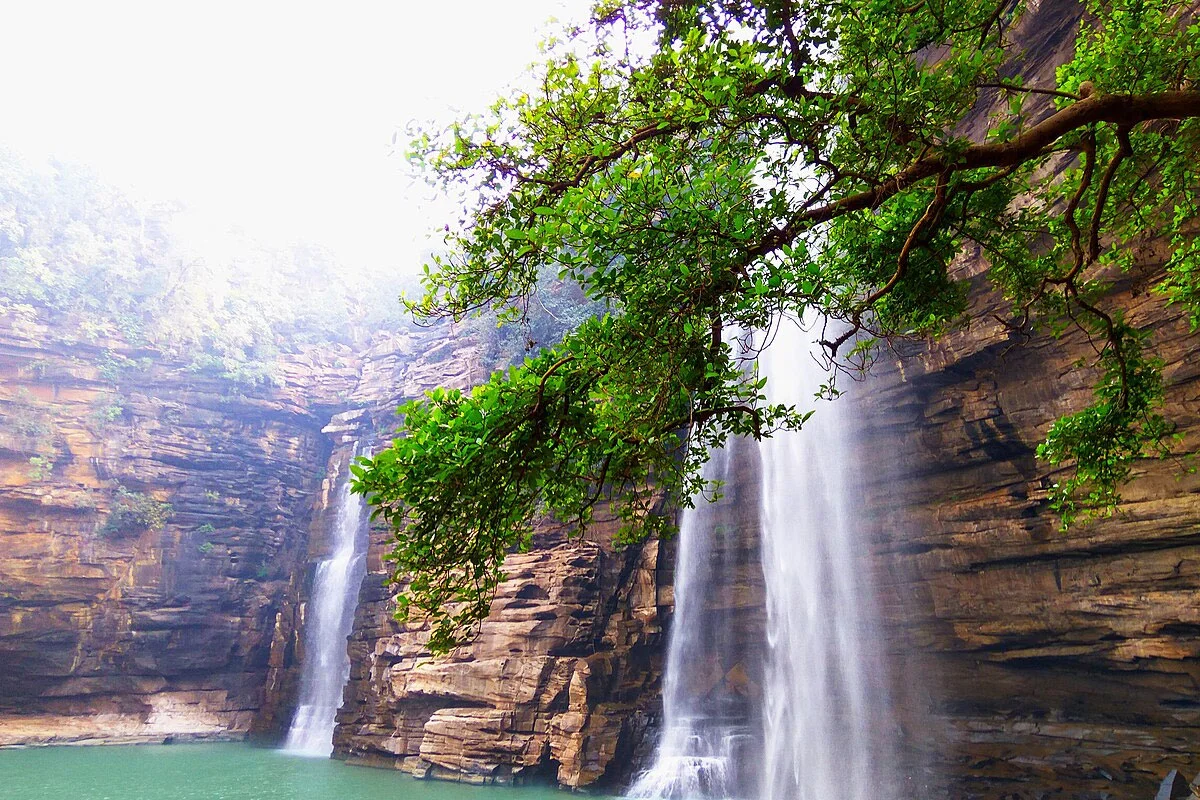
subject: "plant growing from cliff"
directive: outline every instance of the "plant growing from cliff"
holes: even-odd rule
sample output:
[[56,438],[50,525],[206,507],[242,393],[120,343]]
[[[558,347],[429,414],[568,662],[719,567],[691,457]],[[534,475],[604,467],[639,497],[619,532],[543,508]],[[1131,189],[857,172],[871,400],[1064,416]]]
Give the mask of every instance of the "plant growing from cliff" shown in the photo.
[[52,475],[55,464],[55,459],[50,456],[44,456],[37,455],[30,457],[29,462],[30,468],[28,472],[28,476],[31,481],[37,482],[41,482],[49,479]]
[[50,360],[40,358],[29,361],[25,366],[22,371],[31,375],[40,380],[45,378],[51,367]]
[[137,366],[136,362],[125,356],[106,348],[102,350],[96,362],[98,374],[104,380],[110,383],[118,383],[132,370]]
[[102,536],[114,537],[137,534],[150,530],[161,530],[170,518],[174,509],[170,503],[160,501],[147,494],[130,490],[123,486],[118,486],[112,495],[109,513],[99,532]]
[[52,446],[55,434],[55,424],[47,406],[36,398],[27,389],[21,388],[16,391],[12,399],[2,407],[4,412],[3,421],[5,431],[29,443],[33,450],[44,450]]
[[[357,486],[398,534],[392,556],[403,616],[414,611],[431,619],[434,650],[452,647],[486,612],[507,552],[530,545],[532,520],[542,513],[586,527],[598,505],[611,503],[623,522],[623,542],[670,529],[656,504],[688,505],[701,487],[700,464],[730,435],[764,436],[803,425],[805,412],[768,402],[763,383],[739,356],[765,346],[780,319],[811,319],[832,377],[866,370],[887,344],[900,337],[938,337],[977,313],[954,259],[965,250],[979,255],[1009,307],[995,317],[1015,344],[1039,328],[1087,336],[1095,346],[1096,403],[1054,425],[1040,454],[1065,470],[1054,501],[1066,519],[1114,503],[1135,459],[1159,450],[1170,425],[1161,416],[1162,381],[1152,342],[1115,304],[1110,288],[1135,270],[1200,323],[1200,253],[1191,236],[1200,189],[1194,155],[1200,148],[1200,33],[1187,4],[1165,0],[1086,0],[1075,55],[1047,82],[1021,39],[1053,5],[1029,12],[1010,0],[627,0],[601,0],[591,25],[565,31],[535,75],[539,84],[447,129],[417,133],[412,155],[446,191],[468,198],[463,219],[447,233],[448,254],[427,267],[424,296],[408,305],[417,316],[461,318],[485,310],[520,320],[543,269],[552,269],[608,312],[470,392],[440,390],[403,407],[402,437],[356,470]],[[1138,257],[1154,242],[1167,257]]]
[[120,397],[110,397],[101,399],[93,404],[89,417],[90,427],[97,433],[102,433],[108,430],[116,423],[124,418],[125,412],[125,400]]

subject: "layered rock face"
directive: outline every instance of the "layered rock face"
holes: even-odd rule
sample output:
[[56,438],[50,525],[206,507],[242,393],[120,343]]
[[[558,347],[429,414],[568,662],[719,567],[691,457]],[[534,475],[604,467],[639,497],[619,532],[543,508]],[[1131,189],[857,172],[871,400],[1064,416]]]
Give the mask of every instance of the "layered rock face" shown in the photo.
[[[659,569],[659,544],[617,552],[609,545],[615,525],[602,519],[583,540],[546,525],[529,553],[511,555],[505,563],[508,575],[475,642],[436,659],[424,647],[429,632],[417,621],[401,627],[393,618],[392,593],[384,584],[389,533],[373,529],[368,564],[350,644],[352,670],[335,738],[336,755],[355,763],[396,766],[415,775],[475,782],[508,782],[539,774],[573,787],[627,773],[657,699],[662,653],[660,607],[669,601]],[[384,338],[365,356],[355,411],[342,415],[330,428],[340,440],[334,459],[361,441],[384,447],[394,427],[393,410],[398,403],[439,385],[464,388],[485,378],[481,349],[470,337]]]
[[323,489],[319,468],[330,448],[320,429],[353,384],[354,368],[336,360],[349,353],[332,353],[284,362],[282,387],[242,392],[225,380],[198,374],[154,351],[134,351],[115,343],[69,343],[62,333],[25,320],[0,319],[0,673],[0,741],[129,740],[244,735],[256,719],[271,727],[283,687],[267,692],[267,672],[287,662],[313,498]]
[[[1056,477],[1034,454],[1054,418],[1088,404],[1094,372],[1074,365],[1091,354],[1090,345],[1078,335],[1018,342],[986,312],[1003,313],[998,299],[980,292],[981,322],[933,347],[895,361],[861,389],[863,458],[882,452],[898,453],[898,461],[864,476],[869,485],[863,501],[879,522],[871,544],[884,585],[892,655],[923,680],[928,696],[914,695],[904,702],[914,734],[931,733],[935,764],[966,797],[1117,796],[1152,796],[1155,784],[1173,767],[1190,774],[1200,771],[1200,631],[1200,481],[1174,459],[1142,461],[1117,515],[1062,531],[1046,500]],[[1168,415],[1179,427],[1178,453],[1193,453],[1200,442],[1200,366],[1194,358],[1200,339],[1151,292],[1144,276],[1132,276],[1111,300],[1130,309],[1130,322],[1149,329],[1166,362]],[[925,708],[933,708],[932,718],[918,719]]]
[[[1025,340],[994,320],[1008,308],[983,285],[981,260],[965,258],[962,269],[976,283],[974,324],[935,345],[899,354],[859,390],[861,459],[894,452],[897,457],[866,473],[863,503],[876,520],[871,546],[881,578],[892,658],[908,692],[901,702],[911,742],[922,742],[933,772],[948,780],[956,797],[1147,797],[1172,767],[1190,775],[1200,770],[1200,482],[1180,459],[1140,461],[1117,515],[1062,530],[1047,498],[1056,476],[1034,453],[1055,418],[1088,405],[1094,378],[1092,345],[1076,331],[1058,340],[1042,335]],[[1128,309],[1128,321],[1151,332],[1153,345],[1165,360],[1166,412],[1182,437],[1173,448],[1180,455],[1194,453],[1200,441],[1200,336],[1189,332],[1186,320],[1151,290],[1158,255],[1151,250],[1104,303]]]
[[[314,565],[327,555],[336,481],[359,446],[384,447],[395,429],[395,406],[436,386],[469,386],[486,378],[481,345],[448,329],[378,335],[362,355],[336,350],[284,363],[282,387],[244,392],[153,351],[134,351],[113,342],[79,343],[37,324],[0,319],[0,586],[0,660],[7,678],[0,687],[0,744],[217,738],[280,732],[290,720],[303,648],[302,628]],[[661,656],[660,609],[670,602],[670,579],[659,574],[658,544],[618,553],[610,545],[612,522],[601,522],[586,541],[547,527],[532,553],[511,558],[510,576],[478,641],[447,658],[433,659],[424,651],[422,626],[397,627],[390,594],[383,585],[387,533],[375,530],[351,647],[354,668],[338,735],[339,754],[372,764],[386,760],[417,774],[480,781],[540,772],[579,786],[627,769],[657,701]]]
[[[860,463],[871,464],[862,501],[875,520],[871,548],[882,584],[888,640],[898,678],[907,741],[919,742],[931,771],[958,797],[1151,797],[1161,777],[1174,767],[1191,776],[1200,770],[1200,560],[1200,482],[1180,459],[1142,461],[1116,515],[1062,531],[1047,497],[1057,477],[1034,453],[1055,418],[1087,406],[1097,374],[1091,367],[1097,351],[1076,331],[1056,340],[1043,334],[1027,340],[996,321],[1009,315],[1009,307],[986,287],[982,254],[964,253],[960,274],[974,284],[972,324],[935,345],[896,352],[858,391]],[[1120,278],[1104,308],[1126,308],[1129,323],[1152,332],[1152,347],[1165,358],[1166,412],[1182,437],[1172,449],[1183,456],[1200,445],[1200,338],[1152,289],[1163,254],[1147,246],[1138,269]],[[1051,85],[1053,68],[1069,55],[1079,8],[1057,0],[1036,5],[1024,25],[1034,85]]]
[[[309,566],[323,555],[332,480],[360,442],[382,447],[394,426],[393,407],[437,385],[468,386],[486,377],[478,345],[448,332],[381,335],[362,357],[345,352],[289,362],[282,388],[245,392],[162,357],[112,344],[69,344],[54,330],[0,319],[0,742],[221,736],[279,728],[287,722]],[[934,797],[1149,797],[1168,769],[1200,772],[1200,481],[1171,460],[1142,462],[1118,516],[1060,531],[1046,500],[1055,476],[1033,454],[1054,418],[1087,405],[1095,374],[1075,363],[1094,354],[1082,337],[1021,339],[991,318],[1006,308],[985,286],[979,254],[967,253],[961,274],[976,284],[974,324],[931,347],[909,347],[886,362],[845,401],[857,404],[862,496],[904,742]],[[569,786],[623,782],[653,739],[671,598],[672,543],[615,551],[605,522],[580,541],[547,526],[530,554],[512,555],[491,616],[474,643],[440,659],[429,656],[421,624],[397,625],[384,579],[388,533],[375,530],[350,647],[353,666],[336,735],[337,754],[353,762],[395,766],[418,775],[485,782],[544,775]],[[1150,290],[1157,253],[1147,251],[1144,270],[1124,277],[1108,303],[1129,309],[1130,322],[1149,329],[1166,362],[1167,412],[1182,433],[1176,452],[1193,453],[1200,442],[1200,338]],[[1024,21],[1031,84],[1046,85],[1069,49],[1078,7],[1063,0],[1045,0]],[[696,692],[755,697],[755,674],[741,662],[714,660],[695,668]],[[738,615],[748,636],[761,628],[761,577],[748,567],[733,578]],[[738,483],[753,498],[751,466],[741,465]]]
[[474,782],[504,782],[539,774],[569,786],[581,786],[626,771],[631,757],[640,744],[655,697],[660,665],[658,613],[657,544],[615,553],[599,541],[567,539],[557,532],[541,536],[534,551],[507,558],[508,578],[499,589],[490,617],[482,624],[476,641],[443,658],[431,658],[424,645],[429,633],[418,623],[402,629],[391,617],[390,593],[381,585],[383,575],[374,569],[367,577],[351,642],[352,674],[335,741],[339,754],[352,762],[393,765],[416,775]]

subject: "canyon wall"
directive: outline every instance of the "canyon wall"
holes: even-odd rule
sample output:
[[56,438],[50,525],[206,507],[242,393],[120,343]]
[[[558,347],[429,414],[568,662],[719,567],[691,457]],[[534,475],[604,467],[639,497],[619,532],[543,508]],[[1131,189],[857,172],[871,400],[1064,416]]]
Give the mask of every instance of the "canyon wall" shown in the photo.
[[[278,732],[288,721],[301,649],[298,636],[313,565],[325,552],[331,494],[359,442],[382,448],[395,428],[394,406],[437,385],[467,387],[485,378],[487,358],[476,338],[444,329],[378,335],[363,354],[331,347],[283,362],[281,386],[246,390],[153,350],[84,339],[25,320],[0,321],[0,742],[141,741]],[[1055,474],[1033,454],[1054,418],[1087,405],[1095,375],[1086,365],[1094,350],[1079,334],[1026,339],[995,321],[1005,305],[986,288],[980,254],[966,253],[957,268],[973,286],[973,323],[932,346],[902,345],[843,401],[858,405],[857,443],[868,548],[879,587],[899,721],[896,736],[909,755],[915,796],[968,798],[1149,797],[1166,771],[1200,772],[1200,481],[1180,460],[1141,461],[1118,515],[1062,530],[1047,503]],[[430,657],[422,623],[395,623],[385,576],[389,533],[375,528],[350,646],[352,670],[335,737],[337,757],[423,776],[482,782],[548,777],[568,786],[619,786],[637,767],[654,738],[672,593],[673,542],[616,551],[610,544],[611,521],[602,521],[582,540],[544,524],[532,552],[511,556],[497,600],[476,641],[443,658]],[[1105,302],[1129,308],[1129,321],[1149,329],[1166,362],[1168,416],[1179,426],[1178,454],[1195,452],[1200,433],[1200,338],[1150,290],[1161,255],[1150,249]],[[1068,55],[1078,8],[1066,0],[1042,0],[1022,23],[1029,84],[1050,85],[1054,67]],[[697,664],[697,691],[754,695],[755,674],[744,663]],[[732,578],[745,632],[761,630],[761,576],[749,568]],[[728,493],[755,504],[753,458],[747,458]],[[748,512],[737,520],[747,549],[755,523]]]
[[188,362],[112,341],[82,339],[25,317],[0,317],[0,673],[0,743],[91,740],[133,741],[245,735],[254,724],[272,728],[288,694],[279,682],[268,692],[266,676],[273,668],[281,680],[289,661],[313,501],[323,490],[319,467],[330,449],[321,429],[353,385],[355,370],[351,354],[333,348],[282,362],[280,387],[241,389],[230,381],[189,369]]
[[[1009,309],[987,286],[983,254],[964,252],[955,269],[971,287],[973,322],[932,345],[899,344],[845,400],[857,406],[856,462],[863,465],[859,498],[880,598],[907,782],[914,797],[1020,799],[1150,797],[1166,772],[1200,773],[1200,478],[1187,472],[1200,438],[1200,338],[1152,289],[1164,254],[1147,244],[1135,269],[1118,277],[1104,307],[1126,309],[1129,323],[1147,330],[1165,363],[1166,413],[1178,429],[1177,458],[1140,461],[1117,514],[1062,530],[1047,498],[1058,475],[1034,455],[1054,419],[1091,402],[1095,348],[1079,333],[1027,336],[999,323]],[[671,601],[669,543],[613,553],[601,525],[586,541],[567,541],[547,529],[536,552],[510,558],[510,575],[477,642],[441,660],[428,657],[420,624],[401,628],[391,619],[380,560],[387,538],[377,531],[351,647],[354,668],[336,739],[339,754],[353,761],[395,765],[417,774],[488,782],[542,772],[569,786],[622,781],[652,738]],[[1070,0],[1041,0],[1020,22],[1022,72],[1028,85],[1053,86],[1055,68],[1070,56],[1081,7]],[[761,587],[739,574],[748,630],[761,624]],[[737,677],[737,665],[697,665],[703,692]],[[756,478],[743,465],[738,477],[748,498]],[[990,108],[983,103],[971,126],[979,134]],[[472,381],[466,372],[453,377],[459,386]],[[402,397],[424,385],[416,379]]]
[[[350,641],[352,670],[335,737],[335,756],[355,763],[394,767],[418,776],[477,782],[513,782],[539,775],[573,787],[628,777],[635,753],[645,751],[645,729],[657,701],[662,652],[659,609],[669,601],[670,576],[660,574],[659,543],[618,551],[611,546],[614,521],[601,519],[584,540],[543,524],[530,553],[511,555],[506,562],[507,577],[476,640],[446,656],[434,658],[425,650],[428,628],[417,620],[402,626],[393,619],[392,592],[385,585],[389,532],[375,527],[371,532],[368,565]],[[384,447],[395,427],[394,407],[438,385],[465,388],[486,378],[484,349],[473,336],[385,337],[364,355],[361,383],[352,397],[353,410],[338,416],[328,428],[338,441],[331,459],[346,459],[358,442]]]
[[[906,743],[921,751],[934,784],[948,784],[953,798],[1149,797],[1170,768],[1191,776],[1200,770],[1200,479],[1187,471],[1200,439],[1200,339],[1152,287],[1164,259],[1160,248],[1147,244],[1132,272],[1119,276],[1103,307],[1127,309],[1128,322],[1151,332],[1153,348],[1162,355],[1167,386],[1165,410],[1181,437],[1172,447],[1181,458],[1140,461],[1117,515],[1062,530],[1047,497],[1058,476],[1034,455],[1055,417],[1084,408],[1093,397],[1095,347],[1078,332],[1028,337],[998,323],[1010,310],[985,284],[986,259],[977,251],[962,254],[958,276],[972,284],[972,324],[931,346],[903,347],[882,361],[873,378],[856,388],[864,488],[861,502],[872,516],[871,550],[881,582]],[[1080,9],[1067,0],[1044,0],[1022,24],[1029,85],[1052,85],[1054,67],[1068,57]]]
[[[49,329],[0,323],[0,664],[0,742],[222,737],[285,727],[292,702],[305,588],[324,549],[331,493],[357,442],[383,447],[395,426],[394,406],[436,385],[470,386],[485,375],[480,345],[448,331],[380,335],[361,356],[332,352],[287,362],[282,387],[236,393],[227,382],[100,343],[65,343]],[[1093,374],[1074,363],[1090,351],[1081,338],[1019,340],[989,317],[1003,307],[983,286],[981,261],[964,257],[961,275],[976,284],[977,323],[932,346],[898,351],[848,397],[860,407],[858,444],[869,533],[902,719],[898,735],[913,755],[915,781],[956,798],[1144,796],[1167,770],[1200,771],[1200,621],[1194,600],[1200,587],[1199,481],[1171,461],[1142,462],[1119,515],[1061,532],[1045,500],[1054,476],[1032,453],[1054,417],[1087,403]],[[388,533],[375,529],[350,646],[353,667],[336,735],[337,757],[431,777],[484,782],[543,776],[570,786],[615,786],[628,779],[653,742],[671,597],[672,542],[616,551],[610,545],[611,524],[602,522],[582,541],[545,525],[531,553],[512,556],[492,614],[473,643],[441,659],[429,656],[421,623],[396,624],[384,578]],[[1149,327],[1167,359],[1168,412],[1183,434],[1179,452],[1195,450],[1200,399],[1195,334],[1147,288],[1155,254],[1147,253],[1147,271],[1124,278],[1114,302],[1128,303],[1133,323]],[[699,691],[755,692],[753,671],[740,663],[698,667]],[[137,496],[172,506],[160,528],[109,525],[113,510]],[[747,632],[761,624],[761,578],[750,569],[732,579]],[[746,457],[727,501],[753,507],[756,458]],[[753,532],[749,513],[737,525]]]
[[[1095,372],[1076,363],[1090,361],[1091,345],[1078,334],[1022,340],[989,316],[1004,313],[1001,302],[979,287],[977,323],[937,344],[893,359],[859,390],[861,459],[875,459],[862,500],[876,520],[871,545],[883,586],[890,648],[901,674],[920,675],[923,690],[903,699],[914,741],[928,732],[931,761],[963,797],[1049,797],[1152,796],[1155,784],[1173,767],[1190,776],[1200,769],[1200,481],[1180,459],[1140,461],[1117,514],[1062,530],[1047,498],[1056,476],[1034,453],[1054,418],[1088,404]],[[1182,438],[1173,447],[1180,455],[1194,452],[1200,440],[1200,336],[1188,332],[1186,320],[1150,290],[1148,273],[1129,275],[1111,301],[1129,309],[1129,322],[1152,331],[1154,345],[1166,360],[1167,412]],[[878,464],[878,453],[895,453],[895,459]]]
[[[0,666],[0,744],[163,741],[279,734],[289,723],[303,652],[302,627],[315,564],[327,554],[334,491],[358,444],[385,447],[395,428],[395,406],[438,385],[466,387],[485,379],[487,355],[475,336],[448,328],[377,334],[362,354],[330,346],[280,363],[280,386],[246,389],[153,349],[79,338],[31,320],[0,319]],[[369,565],[350,647],[354,665],[338,730],[338,755],[357,762],[393,764],[415,774],[475,781],[507,780],[537,772],[576,786],[628,772],[657,700],[662,649],[659,611],[670,602],[670,576],[659,575],[658,543],[618,553],[610,544],[613,522],[603,520],[584,541],[545,525],[532,552],[510,559],[510,575],[477,642],[442,659],[428,656],[422,625],[397,626],[383,581],[388,532],[372,530]]]

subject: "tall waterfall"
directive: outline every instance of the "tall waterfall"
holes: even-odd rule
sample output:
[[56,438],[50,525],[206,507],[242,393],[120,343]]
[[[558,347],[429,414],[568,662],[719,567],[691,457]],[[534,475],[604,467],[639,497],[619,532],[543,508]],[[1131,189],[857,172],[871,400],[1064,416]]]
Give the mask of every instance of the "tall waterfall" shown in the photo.
[[[706,651],[728,646],[728,622],[704,613],[705,600],[734,578],[712,552],[730,532],[717,523],[718,510],[701,500],[682,515],[676,572],[675,607],[664,677],[664,724],[654,765],[637,780],[629,795],[638,798],[759,798],[763,800],[862,800],[894,797],[884,784],[892,776],[890,746],[878,744],[891,736],[881,660],[875,649],[873,586],[856,539],[853,490],[845,402],[815,402],[814,395],[826,376],[797,326],[787,320],[758,363],[772,401],[794,404],[802,410],[820,406],[799,433],[782,433],[760,444],[761,489],[738,501],[757,504],[758,536],[766,611],[765,643],[758,655],[761,686],[753,701],[756,707],[737,724],[697,690],[692,673],[704,668]],[[738,481],[744,468],[730,475],[728,453],[715,453],[705,477]]]
[[[696,507],[681,514],[674,584],[675,613],[669,637],[663,685],[664,728],[653,767],[641,776],[628,794],[635,798],[729,797],[735,793],[740,777],[737,770],[738,756],[749,735],[744,716],[736,707],[738,698],[720,681],[727,663],[736,658],[732,598],[722,595],[730,591],[728,577],[737,570],[738,553],[730,539],[729,503],[710,503],[707,498],[697,498]],[[729,481],[733,451],[739,443],[731,443],[728,450],[715,451],[703,470],[706,480]]]
[[[853,425],[844,402],[821,403],[801,432],[780,434],[762,443],[761,551],[767,602],[767,646],[763,691],[763,745],[761,797],[797,800],[864,800],[890,796],[882,783],[894,775],[885,741],[890,735],[882,661],[875,645],[874,588],[858,537],[849,435]],[[812,409],[814,394],[827,375],[814,356],[815,345],[805,346],[803,331],[786,319],[772,345],[760,357],[760,371],[767,377],[770,399]]]
[[332,536],[332,553],[317,565],[303,633],[305,658],[302,667],[300,699],[284,747],[286,751],[302,755],[328,757],[332,752],[335,721],[351,666],[346,645],[351,631],[358,592],[365,573],[366,529],[364,522],[364,501],[350,491],[349,469],[337,479]]

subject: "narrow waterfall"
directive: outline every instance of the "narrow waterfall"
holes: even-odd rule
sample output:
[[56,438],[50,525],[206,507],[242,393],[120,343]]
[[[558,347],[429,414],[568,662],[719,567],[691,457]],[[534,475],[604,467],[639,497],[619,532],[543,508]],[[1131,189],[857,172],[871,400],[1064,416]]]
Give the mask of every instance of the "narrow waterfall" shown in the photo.
[[[718,553],[730,553],[729,508],[697,500],[697,508],[682,513],[675,579],[675,607],[663,682],[664,722],[653,767],[636,780],[629,797],[687,800],[702,798],[759,798],[763,800],[875,800],[892,797],[892,760],[886,738],[892,734],[882,664],[875,643],[874,588],[857,538],[849,442],[846,403],[815,401],[816,390],[827,378],[802,330],[787,320],[758,362],[772,400],[817,410],[800,432],[778,434],[756,446],[760,479],[757,492],[751,490],[755,478],[744,459],[731,471],[731,450],[755,447],[750,441],[732,442],[708,463],[704,477],[731,482],[727,490],[741,506],[740,518],[757,519],[757,532],[737,531],[758,554],[766,610],[765,630],[731,630],[731,621],[712,614],[712,598],[738,579]],[[747,700],[754,707],[729,715],[709,690],[712,655],[735,647],[749,651],[741,659],[757,662]],[[758,648],[746,643],[755,637],[765,639]]]
[[[674,584],[675,613],[670,632],[663,684],[664,719],[663,731],[652,767],[640,777],[628,793],[631,798],[659,798],[731,797],[737,793],[739,752],[749,734],[743,714],[738,713],[736,696],[720,681],[731,658],[736,658],[731,598],[720,596],[729,590],[728,576],[736,570],[737,553],[728,540],[728,505],[698,498],[694,509],[687,509],[681,514]],[[731,453],[728,449],[714,452],[703,473],[706,479],[727,482],[730,476]]]
[[[849,456],[853,423],[845,402],[817,402],[818,409],[800,432],[780,434],[762,443],[761,550],[767,602],[767,645],[763,687],[763,745],[761,797],[800,800],[866,800],[892,796],[883,782],[893,779],[886,685],[877,644],[874,586],[858,535],[853,477],[857,468]],[[767,391],[773,400],[812,409],[817,388],[828,378],[799,327],[786,319],[771,346],[760,357],[760,370],[768,379]]]
[[365,573],[366,530],[363,499],[350,491],[350,476],[348,468],[337,479],[333,525],[331,533],[332,550],[328,558],[318,563],[303,630],[304,649],[299,703],[283,749],[299,755],[327,757],[332,753],[335,718],[342,701],[342,692],[351,670],[346,641],[351,632],[359,588]]

